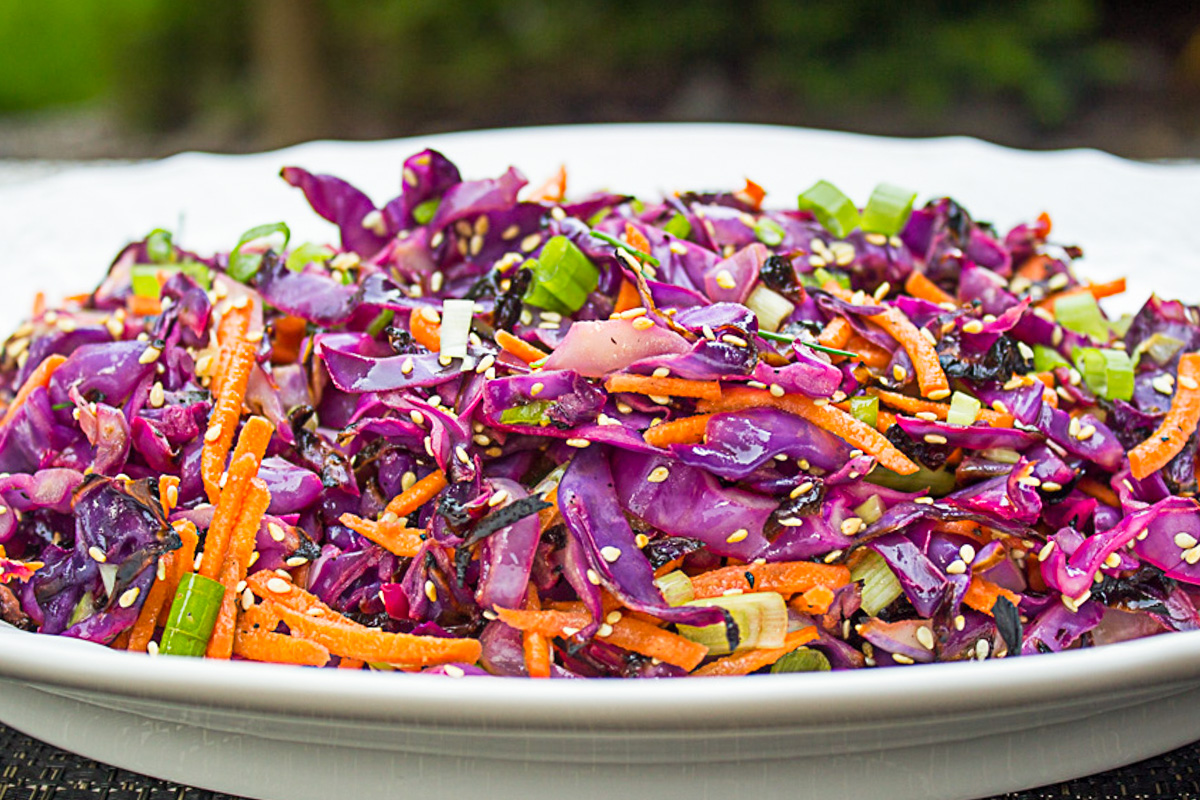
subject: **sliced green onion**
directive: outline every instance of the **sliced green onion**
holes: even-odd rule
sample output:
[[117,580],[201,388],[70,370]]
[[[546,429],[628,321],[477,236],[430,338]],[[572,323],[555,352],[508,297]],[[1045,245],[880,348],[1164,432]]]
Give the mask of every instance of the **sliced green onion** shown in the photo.
[[416,205],[412,210],[412,215],[416,223],[420,225],[424,225],[430,222],[440,205],[441,198],[430,198]]
[[961,425],[966,426],[974,423],[982,406],[979,400],[963,392],[955,391],[952,396],[946,422],[952,425]]
[[754,648],[770,648],[783,646],[788,626],[788,610],[782,596],[775,592],[760,592],[693,600],[683,605],[695,607],[721,607],[729,613],[738,627],[738,641],[731,651],[726,624],[721,623],[700,627],[678,624],[677,628],[681,636],[709,647],[710,654],[716,655],[727,654],[733,651]]
[[851,570],[851,580],[862,583],[862,610],[870,616],[875,616],[902,595],[903,590],[898,580],[885,561],[877,552],[867,550],[865,555]]
[[95,612],[95,605],[92,593],[90,591],[83,594],[73,609],[67,623],[68,628],[92,616]]
[[573,313],[583,306],[589,294],[595,290],[599,281],[599,271],[577,246],[564,236],[554,236],[545,243],[538,258],[523,265],[533,271],[533,278],[524,298],[530,305],[563,313]]
[[616,247],[623,249],[637,257],[639,260],[657,267],[661,263],[651,255],[633,247],[630,244],[608,234],[594,229],[589,230],[590,235]]
[[203,263],[190,261],[174,264],[134,264],[131,268],[131,288],[136,296],[159,298],[161,293],[162,283],[159,276],[169,276],[181,272],[191,277],[205,290],[211,289],[211,274],[209,268]]
[[635,198],[630,201],[630,207],[634,214],[641,215],[645,210],[645,203],[639,199]]
[[390,309],[383,309],[370,324],[367,329],[367,333],[373,337],[377,337],[393,321],[395,314],[394,310]]
[[873,428],[877,427],[879,403],[878,397],[870,396],[854,396],[849,399],[851,416]]
[[335,255],[335,251],[327,245],[308,242],[302,244],[291,252],[285,262],[286,268],[294,272],[300,272],[310,263],[322,263],[329,260]]
[[881,183],[875,187],[862,214],[861,227],[864,232],[881,234],[891,236],[899,233],[910,216],[917,194],[913,191],[887,183]]
[[786,232],[780,224],[771,218],[763,216],[757,221],[754,227],[755,234],[759,241],[770,247],[775,247],[779,245],[783,242]]
[[187,573],[182,578],[175,595],[162,637],[159,652],[163,655],[199,657],[204,655],[223,602],[225,587],[219,582],[195,573]]
[[243,283],[248,281],[256,274],[262,263],[263,253],[242,249],[247,245],[269,237],[282,236],[282,241],[276,249],[282,252],[290,240],[290,230],[284,222],[278,222],[255,227],[243,233],[234,249],[230,254],[226,272],[233,279]]
[[812,212],[819,223],[835,237],[844,238],[860,224],[860,217],[857,207],[849,198],[833,185],[822,179],[800,195],[798,201],[800,210]]
[[499,418],[502,424],[523,425],[538,425],[547,420],[546,413],[554,401],[535,401],[530,403],[503,410]]
[[175,261],[175,251],[171,232],[161,228],[151,231],[147,236],[145,242],[146,255],[151,262],[159,264],[169,263]]
[[850,290],[851,286],[850,276],[844,271],[835,269],[817,268],[810,273],[799,273],[798,278],[801,285],[807,288],[821,288],[830,281],[834,281],[844,289]]
[[1148,356],[1156,363],[1161,366],[1165,366],[1184,347],[1185,343],[1179,339],[1156,332],[1139,344],[1135,351],[1134,356],[1136,358],[1143,354]]
[[745,304],[757,317],[760,330],[776,331],[793,312],[795,308],[794,304],[785,297],[767,287],[763,283],[758,283],[746,299]]
[[831,671],[831,665],[827,657],[820,651],[806,647],[800,647],[782,657],[771,666],[770,673],[775,674],[802,672]]
[[884,487],[906,492],[915,492],[926,491],[933,496],[942,496],[954,490],[956,478],[954,472],[943,469],[933,471],[918,463],[918,472],[908,475],[901,475],[882,466],[877,466],[865,477],[865,481]]
[[878,495],[873,495],[854,509],[854,515],[860,518],[868,525],[872,524],[880,518],[886,510],[881,499]]
[[1107,342],[1111,334],[1109,323],[1104,317],[1095,298],[1088,292],[1059,297],[1055,300],[1054,313],[1056,321],[1069,330],[1086,335],[1103,342]]
[[111,597],[114,591],[118,569],[117,565],[108,563],[100,564],[98,569],[106,594]]
[[1034,345],[1033,350],[1033,354],[1034,370],[1038,372],[1048,372],[1060,367],[1069,367],[1070,364],[1062,355],[1052,348],[1041,345]]
[[474,312],[474,301],[467,299],[444,299],[442,306],[442,319],[440,327],[440,355],[452,358],[466,359],[467,350]]
[[818,343],[798,338],[799,337],[768,331],[760,330],[757,335],[766,340],[790,344],[797,343],[817,351],[849,358],[859,358],[858,354],[853,352],[825,346]]
[[689,576],[677,569],[654,580],[655,584],[660,591],[664,599],[669,606],[679,606],[694,600],[694,588]]
[[990,448],[981,451],[981,455],[985,458],[992,461],[1001,463],[1014,464],[1018,463],[1022,455],[1015,450],[1008,448]]
[[692,229],[691,223],[683,213],[676,212],[672,218],[663,226],[663,231],[680,239],[686,239],[691,235]]
[[1124,350],[1092,348],[1077,348],[1073,353],[1076,365],[1089,389],[1095,394],[1109,400],[1128,400],[1132,398],[1134,383],[1134,362]]

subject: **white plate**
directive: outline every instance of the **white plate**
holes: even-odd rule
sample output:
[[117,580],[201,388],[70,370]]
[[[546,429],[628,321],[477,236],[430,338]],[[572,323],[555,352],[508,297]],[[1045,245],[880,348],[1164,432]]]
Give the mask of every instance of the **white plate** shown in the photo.
[[[1200,633],[1171,635],[1122,645],[1041,657],[841,673],[654,682],[462,680],[147,658],[0,627],[0,720],[46,741],[122,767],[211,789],[264,798],[438,796],[484,790],[494,797],[677,797],[730,796],[852,798],[882,793],[893,799],[978,797],[1067,779],[1138,760],[1200,738]],[[299,193],[274,177],[283,164],[344,176],[382,203],[396,192],[401,159],[427,145],[442,149],[470,178],[494,175],[515,163],[536,183],[565,162],[574,194],[603,187],[645,194],[681,188],[736,187],[746,175],[762,183],[781,206],[818,178],[828,178],[859,199],[880,179],[920,188],[923,198],[947,193],[1002,228],[1048,209],[1055,219],[1055,239],[1085,245],[1087,275],[1099,281],[1128,274],[1132,291],[1115,307],[1131,311],[1155,286],[1168,295],[1200,300],[1199,167],[1138,165],[1092,151],[1026,154],[966,139],[901,141],[781,128],[721,125],[649,125],[507,130],[371,143],[314,143],[274,153],[234,157],[188,154],[153,163],[83,169],[0,189],[9,284],[0,301],[0,320],[20,317],[37,287],[65,295],[94,285],[103,266],[124,242],[159,226],[184,229],[179,241],[192,249],[228,248],[251,225],[285,218],[298,240],[331,238],[332,228],[311,214]]]

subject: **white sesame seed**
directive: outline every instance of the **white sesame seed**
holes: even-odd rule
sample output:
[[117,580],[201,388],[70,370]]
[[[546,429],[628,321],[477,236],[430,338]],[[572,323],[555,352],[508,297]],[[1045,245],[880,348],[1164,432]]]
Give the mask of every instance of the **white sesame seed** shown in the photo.
[[455,449],[455,456],[461,463],[468,464],[470,463],[470,457],[467,451],[463,445],[458,445]]
[[624,414],[628,414],[632,413],[633,409],[629,404],[622,401],[618,401],[616,405],[618,412]]
[[911,665],[915,663],[913,659],[901,653],[892,654],[892,658],[895,663],[903,665]]
[[1044,481],[1041,486],[1044,491],[1051,492],[1055,492],[1059,491],[1063,488],[1061,484],[1051,481]]
[[988,641],[984,639],[980,639],[977,643],[975,649],[976,658],[980,661],[986,660],[989,654],[990,648]]
[[669,377],[670,373],[669,368],[663,367],[659,367],[654,370],[652,374],[653,378],[662,378]]
[[731,334],[726,334],[721,336],[721,341],[739,347],[746,347],[747,343],[745,339]]
[[861,530],[864,524],[862,519],[856,516],[850,516],[841,523],[840,528],[841,532],[847,536],[853,536]]
[[569,637],[573,636],[578,633],[580,629],[570,626],[563,626],[561,629],[563,635]]
[[916,638],[921,645],[927,649],[933,650],[935,643],[933,632],[929,627],[922,626],[917,628],[916,633]]
[[1119,554],[1115,552],[1108,555],[1103,562],[1105,566],[1111,569],[1114,569],[1120,566],[1121,562],[1121,558]]
[[808,263],[815,268],[822,268],[827,266],[828,262],[823,258],[817,255],[809,256]]
[[769,390],[770,394],[775,397],[783,397],[786,393],[783,387],[776,383],[770,384]]
[[726,269],[722,269],[717,272],[715,280],[718,287],[729,290],[736,288],[737,283],[730,272]]
[[587,580],[594,585],[600,585],[601,581],[599,574],[592,569],[588,569],[586,573]]
[[540,382],[535,382],[531,387],[529,392],[531,397],[536,397],[539,393],[545,389],[544,384]]
[[414,409],[410,411],[410,418],[415,424],[419,425],[423,425],[425,421],[424,415],[418,409]]
[[970,544],[963,544],[960,548],[960,557],[965,563],[969,564],[973,562],[976,556],[976,549]]
[[1178,377],[1179,385],[1189,390],[1197,390],[1200,386],[1195,379],[1187,375],[1182,375]]
[[1182,560],[1190,565],[1194,565],[1200,562],[1200,547],[1194,547],[1182,552]]
[[88,549],[89,556],[95,561],[99,563],[106,563],[107,559],[106,555],[103,550],[96,546],[93,546]]
[[424,593],[430,602],[437,602],[437,591],[436,586],[433,581],[427,579],[424,584]]
[[145,365],[157,361],[161,354],[161,350],[154,347],[147,347],[139,357],[139,364]]
[[971,320],[963,325],[962,329],[964,333],[975,334],[983,333],[983,323],[979,320]]
[[907,371],[902,365],[893,365],[892,374],[895,381],[900,382],[905,382],[907,378]]
[[926,443],[933,444],[946,444],[948,440],[945,436],[938,434],[926,434],[923,438]]
[[806,494],[814,488],[814,483],[811,481],[805,481],[797,486],[791,491],[790,496],[791,499],[795,499],[805,494]]
[[610,563],[616,562],[621,557],[621,550],[614,546],[605,546],[600,549],[600,553],[603,559]]
[[589,440],[581,438],[569,438],[565,443],[569,446],[575,448],[587,448],[591,443]]
[[1082,427],[1076,437],[1080,441],[1085,441],[1092,437],[1097,432],[1095,426],[1089,424]]
[[118,603],[121,608],[129,608],[135,603],[141,592],[140,587],[132,587],[123,593],[119,598]]
[[520,243],[520,248],[523,252],[528,253],[536,249],[542,240],[541,235],[536,233],[533,233],[523,238]]
[[934,498],[927,496],[921,496],[923,497],[918,497],[913,500],[914,503],[925,505],[932,505],[934,502]]
[[735,531],[726,538],[726,543],[735,543],[743,541],[748,537],[749,533],[748,529],[743,528]]
[[1041,480],[1034,476],[1030,475],[1019,478],[1017,482],[1022,485],[1036,488],[1041,486]]
[[914,414],[915,417],[928,421],[937,421],[939,418],[937,412],[921,411]]
[[670,397],[665,395],[647,395],[648,399],[657,404],[662,405],[668,405],[670,402]]
[[481,374],[486,372],[489,368],[493,367],[496,361],[495,357],[491,354],[486,354],[480,361],[479,365],[476,367],[475,372]]
[[669,476],[669,469],[664,466],[657,466],[649,474],[646,479],[649,483],[661,483],[667,480]]
[[730,588],[732,589],[727,589],[722,592],[722,596],[739,596],[744,594],[744,590],[740,588]]
[[209,426],[205,433],[204,438],[205,441],[211,443],[219,439],[222,433],[222,425],[218,423]]
[[966,620],[964,615],[960,614],[954,617],[953,623],[956,630],[961,631],[965,629]]
[[1166,395],[1171,395],[1173,392],[1173,378],[1168,374],[1163,374],[1152,380],[1151,385],[1157,392]]
[[149,401],[151,406],[155,408],[161,407],[165,401],[165,391],[161,382],[155,382],[151,388],[149,395]]
[[1180,532],[1175,535],[1174,540],[1175,545],[1182,549],[1187,549],[1195,547],[1198,543],[1196,537],[1187,532]]
[[157,642],[151,641],[147,643],[147,652],[149,656],[154,657],[159,656],[159,646]]
[[290,583],[282,578],[278,577],[273,577],[266,583],[266,588],[273,593],[278,594],[289,594],[292,588]]
[[707,340],[711,341],[715,340],[715,334],[712,329],[712,327],[706,324],[702,326],[702,334]]
[[946,567],[946,573],[955,575],[964,574],[967,570],[967,565],[960,559],[956,559]]
[[656,325],[655,324],[654,320],[645,316],[639,316],[632,321],[632,326],[635,330],[642,331],[648,330]]
[[195,557],[193,563],[193,571],[198,571],[202,563],[203,554],[202,552],[198,552]]
[[932,400],[941,400],[950,396],[952,392],[948,389],[938,389],[928,393],[927,397]]
[[877,246],[886,246],[888,242],[888,238],[886,235],[879,233],[867,233],[864,238],[867,243]]
[[449,367],[452,362],[452,357],[447,355],[440,355],[438,359],[439,365],[443,367]]

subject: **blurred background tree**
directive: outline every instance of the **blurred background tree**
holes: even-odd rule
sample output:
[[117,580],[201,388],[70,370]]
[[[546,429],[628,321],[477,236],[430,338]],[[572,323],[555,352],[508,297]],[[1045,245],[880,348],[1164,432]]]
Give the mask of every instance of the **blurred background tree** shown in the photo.
[[906,2],[777,0],[662,2],[604,0],[570,3],[547,0],[210,0],[0,0],[0,155],[66,157],[158,155],[186,148],[236,151],[277,146],[316,137],[374,138],[453,129],[552,123],[646,120],[713,120],[781,123],[900,135],[969,134],[1024,147],[1098,146],[1135,157],[1200,156],[1200,3],[1162,0],[1148,9],[1109,0],[910,0]]

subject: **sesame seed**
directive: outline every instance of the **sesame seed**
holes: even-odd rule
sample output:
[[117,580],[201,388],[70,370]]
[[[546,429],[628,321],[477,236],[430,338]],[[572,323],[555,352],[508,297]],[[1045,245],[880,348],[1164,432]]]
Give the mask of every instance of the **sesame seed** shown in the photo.
[[893,235],[889,237],[888,242],[889,245],[894,248],[901,248],[904,244],[903,240],[897,235]]
[[928,421],[935,421],[939,419],[938,415],[934,412],[924,411],[914,413],[915,417]]
[[98,546],[93,546],[88,549],[89,556],[95,561],[99,563],[106,563],[107,559],[106,554]]
[[770,394],[775,397],[783,397],[786,393],[783,387],[776,383],[770,384],[769,390]]
[[852,536],[859,532],[862,528],[864,523],[862,519],[855,516],[850,516],[841,523],[840,528],[841,532],[847,536]]
[[1164,374],[1157,377],[1151,381],[1152,387],[1159,393],[1170,396],[1173,392],[1173,377],[1168,374]]
[[1035,488],[1041,486],[1041,480],[1034,476],[1030,475],[1019,478],[1017,482],[1022,485]]
[[965,333],[974,334],[980,334],[983,330],[983,323],[979,320],[972,320],[963,325],[962,329]]
[[204,441],[211,443],[217,441],[220,437],[222,433],[222,427],[219,423],[208,427],[204,436]]
[[917,628],[916,633],[916,638],[921,645],[930,650],[934,648],[935,642],[933,633],[931,629],[927,627],[922,626]]
[[823,258],[817,255],[813,255],[809,257],[808,262],[813,268],[822,268],[827,266],[828,262]]
[[1065,288],[1069,282],[1069,277],[1064,273],[1058,273],[1050,278],[1047,282],[1047,288],[1052,291],[1056,291]]
[[241,605],[244,610],[248,611],[254,606],[255,598],[252,591],[248,588],[243,591],[241,598]]
[[1188,565],[1194,565],[1200,562],[1200,547],[1194,547],[1187,550],[1182,553],[1182,558]]
[[931,505],[934,503],[934,499],[929,496],[921,496],[923,497],[918,497],[913,500],[914,503],[925,505]]
[[427,579],[424,584],[424,593],[430,602],[437,602],[437,591],[436,586],[433,581]]
[[886,246],[888,242],[888,239],[886,235],[879,233],[867,233],[864,238],[867,243],[877,246]]
[[1080,441],[1085,441],[1092,437],[1097,432],[1095,426],[1089,424],[1082,427],[1076,437]]
[[266,588],[273,593],[278,594],[288,594],[291,590],[291,584],[282,578],[278,577],[273,577],[266,583]]
[[568,446],[581,449],[589,446],[591,442],[589,440],[581,438],[570,438],[565,441]]
[[468,464],[470,463],[470,457],[466,449],[462,444],[455,447],[455,456],[461,463]]
[[885,281],[877,287],[873,294],[876,301],[882,301],[892,289],[889,282]]
[[648,330],[656,325],[655,324],[654,320],[645,316],[639,316],[633,320],[632,326],[635,330],[642,331]]
[[601,638],[605,638],[612,635],[614,629],[612,625],[605,623],[600,625],[597,631],[597,636]]
[[729,535],[726,539],[726,543],[736,543],[744,540],[748,537],[749,533],[748,529],[743,528],[737,530]]
[[669,469],[664,466],[658,466],[653,469],[646,478],[647,482],[654,483],[661,483],[666,481],[669,476]]
[[289,558],[285,561],[285,565],[290,568],[295,568],[308,563],[308,559],[302,556],[294,556]]
[[941,400],[950,396],[951,392],[949,389],[938,389],[928,393],[927,397],[932,400]]
[[1108,555],[1103,562],[1105,566],[1111,569],[1114,569],[1120,566],[1121,562],[1121,558],[1119,554],[1115,552]]
[[911,665],[915,663],[913,659],[903,654],[896,653],[892,655],[893,662],[904,665]]
[[1055,492],[1059,491],[1063,488],[1061,484],[1051,481],[1044,481],[1041,486],[1044,491],[1051,492]]
[[746,347],[747,343],[745,339],[731,334],[726,334],[721,337],[722,341],[729,344],[740,347]]
[[966,620],[964,615],[960,614],[954,617],[953,623],[956,630],[961,631],[965,629]]
[[503,454],[503,450],[499,447],[489,447],[485,452],[486,455],[493,458],[499,457]]
[[616,562],[621,557],[621,551],[619,548],[612,546],[605,546],[600,549],[600,553],[603,559],[610,563]]
[[906,381],[907,377],[907,371],[902,365],[894,365],[892,371],[894,380],[901,383]]
[[486,354],[481,360],[475,371],[480,374],[484,373],[495,364],[496,360],[492,354]]
[[472,436],[472,442],[479,446],[484,447],[488,446],[491,442],[490,438],[482,434],[476,434]]
[[765,389],[767,388],[766,384],[755,380],[750,380],[752,381],[747,381],[746,385],[750,388],[757,389]]
[[739,596],[744,594],[744,590],[740,588],[730,588],[732,589],[727,589],[722,592],[722,596]]
[[926,443],[933,444],[946,444],[948,440],[945,436],[937,434],[926,434],[923,438]]
[[828,406],[829,402],[828,398],[817,398],[812,401],[813,405],[818,406]]
[[195,557],[193,563],[193,571],[198,571],[202,563],[203,554],[202,552],[198,552]]
[[647,311],[645,307],[640,306],[635,308],[629,309],[617,315],[620,319],[635,319],[646,315]]
[[524,252],[528,253],[536,249],[541,242],[541,234],[533,233],[523,238],[520,243],[520,249]]
[[1200,386],[1195,379],[1187,375],[1182,375],[1178,377],[1179,385],[1189,390],[1197,390]]
[[963,544],[960,549],[960,557],[964,562],[969,564],[974,561],[976,554],[975,548],[970,544]]
[[790,496],[791,499],[795,499],[807,493],[813,489],[815,484],[811,481],[805,481],[797,486],[791,491]]
[[514,223],[505,229],[501,234],[501,239],[508,241],[516,238],[520,233],[520,226]]
[[157,642],[151,641],[147,643],[147,654],[152,657],[155,657],[159,655],[159,646]]
[[715,334],[712,329],[709,325],[706,324],[702,326],[702,334],[707,340],[711,341],[715,340]]
[[139,357],[139,364],[146,365],[157,361],[162,352],[159,348],[151,346],[145,349]]
[[635,546],[639,549],[646,547],[650,541],[649,537],[643,533],[638,533],[635,537]]
[[161,382],[155,382],[151,388],[149,395],[149,401],[151,406],[157,408],[162,406],[165,401],[165,391]]
[[445,675],[452,678],[461,678],[465,676],[465,671],[456,665],[452,664],[448,664],[443,667]]
[[588,569],[586,573],[587,580],[594,585],[600,585],[601,581],[599,574],[592,569]]
[[165,559],[159,558],[156,564],[156,580],[161,581],[165,581],[167,577],[166,564]]
[[123,593],[119,598],[118,603],[121,608],[130,608],[136,601],[141,592],[140,587],[132,587]]
[[561,629],[563,635],[569,637],[573,636],[578,633],[580,629],[575,627],[567,626],[563,626]]
[[633,410],[631,406],[623,401],[618,401],[616,405],[618,412],[624,414],[630,414]]
[[979,639],[975,648],[976,658],[980,661],[986,660],[989,654],[990,648],[988,641],[984,639]]
[[419,425],[423,425],[425,421],[425,416],[418,410],[414,409],[410,411],[410,418],[415,424]]
[[967,570],[967,565],[960,559],[956,559],[946,567],[946,573],[955,575],[964,574]]
[[444,282],[444,273],[440,272],[434,272],[430,278],[430,287],[431,291],[436,292],[440,291],[442,289]]
[[717,272],[715,280],[717,286],[723,289],[734,289],[737,284],[731,273],[727,269],[722,269]]
[[1182,549],[1187,549],[1195,547],[1198,543],[1196,537],[1187,532],[1180,532],[1175,535],[1174,540],[1175,545]]
[[652,376],[656,378],[664,378],[669,376],[670,372],[669,368],[664,367],[660,367],[653,370]]

